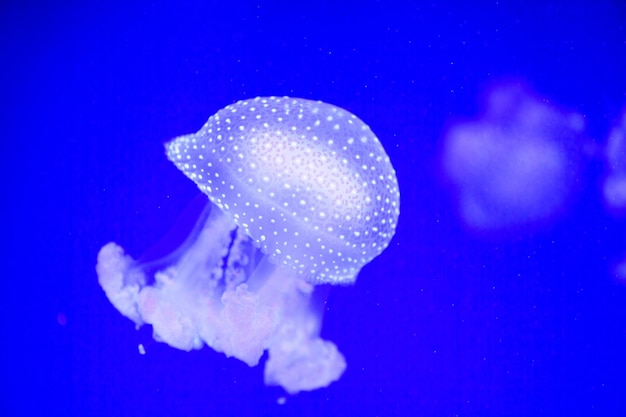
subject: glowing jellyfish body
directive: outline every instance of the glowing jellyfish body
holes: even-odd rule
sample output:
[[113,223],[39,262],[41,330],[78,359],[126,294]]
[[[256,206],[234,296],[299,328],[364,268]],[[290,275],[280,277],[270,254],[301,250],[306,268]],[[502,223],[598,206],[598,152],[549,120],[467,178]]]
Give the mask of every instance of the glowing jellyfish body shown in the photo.
[[584,123],[581,115],[565,112],[534,97],[522,87],[515,84],[505,84],[492,90],[488,96],[484,113],[480,118],[452,125],[446,135],[442,158],[444,171],[454,188],[458,197],[461,218],[469,228],[475,231],[490,234],[525,231],[546,222],[559,215],[573,195],[580,172],[579,162]]
[[626,112],[625,112],[620,123],[612,129],[607,143],[606,152],[607,170],[608,174],[605,179],[603,187],[605,200],[611,210],[618,212],[622,212],[626,211]]
[[398,215],[399,195],[395,173],[383,148],[368,126],[351,113],[328,104],[301,99],[268,97],[238,102],[214,114],[197,134],[180,137],[166,145],[168,157],[219,207],[230,214],[233,219],[260,248],[278,262],[298,271],[317,282],[346,283],[354,280],[359,270],[385,248],[393,235]]
[[177,259],[149,279],[144,269],[112,242],[99,252],[97,269],[100,284],[115,307],[138,324],[152,323],[155,338],[180,349],[189,350],[207,344],[217,351],[236,357],[252,366],[257,364],[264,350],[270,351],[265,370],[265,383],[282,385],[290,393],[323,387],[338,379],[345,369],[345,360],[334,344],[319,337],[321,317],[309,304],[314,285],[323,283],[340,284],[352,283],[361,268],[384,250],[394,234],[399,212],[399,191],[394,170],[378,139],[362,121],[347,111],[325,103],[293,98],[266,97],[238,102],[219,111],[197,133],[176,138],[166,145],[167,155],[215,204],[206,210],[188,241],[177,253]]

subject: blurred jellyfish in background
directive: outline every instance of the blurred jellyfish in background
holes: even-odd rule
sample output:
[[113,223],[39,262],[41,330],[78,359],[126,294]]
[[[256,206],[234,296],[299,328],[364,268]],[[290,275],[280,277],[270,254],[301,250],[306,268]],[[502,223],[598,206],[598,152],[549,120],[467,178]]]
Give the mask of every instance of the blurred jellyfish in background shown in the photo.
[[574,192],[576,183],[580,180],[581,147],[584,127],[583,116],[564,112],[544,100],[533,97],[526,88],[517,84],[502,84],[492,89],[487,96],[484,113],[476,120],[453,123],[445,135],[441,159],[444,174],[450,183],[458,201],[460,216],[469,229],[481,233],[502,233],[518,231],[531,225],[539,225],[552,219],[563,211]]
[[[605,152],[606,164],[606,174],[603,184],[603,193],[606,206],[610,213],[619,216],[623,216],[626,212],[626,111],[622,116],[621,122],[611,130],[606,146]],[[614,276],[623,281],[626,281],[626,258],[614,267]]]
[[607,175],[604,181],[603,188],[604,199],[610,209],[621,213],[626,212],[626,113],[624,113],[620,124],[614,127],[610,133],[606,149]]
[[100,283],[111,303],[138,326],[151,323],[156,339],[182,350],[198,349],[206,344],[217,351],[235,357],[252,366],[257,365],[265,349],[270,353],[265,368],[265,383],[283,386],[290,393],[323,387],[340,378],[346,366],[344,358],[333,342],[320,339],[321,313],[310,305],[315,284],[353,284],[360,269],[383,251],[394,235],[399,213],[399,191],[395,172],[383,147],[367,125],[347,111],[325,103],[293,98],[261,97],[236,103],[218,111],[197,133],[178,137],[165,145],[168,158],[207,195],[211,202],[201,216],[195,229],[181,248],[156,264],[142,265],[131,258],[115,243],[106,244],[98,254],[97,271]]

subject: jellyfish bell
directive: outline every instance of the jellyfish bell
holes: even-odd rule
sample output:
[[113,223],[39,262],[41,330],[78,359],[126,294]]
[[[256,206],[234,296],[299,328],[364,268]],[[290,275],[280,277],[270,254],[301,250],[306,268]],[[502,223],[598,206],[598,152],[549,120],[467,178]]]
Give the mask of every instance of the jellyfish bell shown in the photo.
[[334,343],[320,338],[321,314],[310,304],[315,284],[353,284],[360,269],[386,248],[394,233],[399,213],[399,193],[395,172],[378,139],[362,121],[347,111],[325,103],[301,99],[268,97],[241,101],[218,111],[196,134],[181,136],[166,144],[167,155],[212,201],[200,217],[196,227],[182,247],[155,270],[153,262],[149,267],[132,259],[115,243],[106,244],[99,253],[97,268],[99,281],[109,299],[119,311],[139,325],[152,324],[155,338],[179,349],[189,350],[208,345],[215,350],[237,358],[252,366],[257,364],[266,349],[269,354],[265,367],[265,383],[283,386],[290,393],[323,387],[338,379],[346,368],[345,360]]
[[285,97],[259,97],[254,99],[240,101],[219,111],[194,135],[182,136],[166,144],[167,154],[171,161],[239,225],[261,250],[277,263],[290,267],[314,282],[349,283],[354,281],[359,270],[386,248],[394,233],[399,213],[399,192],[395,172],[384,149],[369,127],[354,115],[347,111],[323,102]]

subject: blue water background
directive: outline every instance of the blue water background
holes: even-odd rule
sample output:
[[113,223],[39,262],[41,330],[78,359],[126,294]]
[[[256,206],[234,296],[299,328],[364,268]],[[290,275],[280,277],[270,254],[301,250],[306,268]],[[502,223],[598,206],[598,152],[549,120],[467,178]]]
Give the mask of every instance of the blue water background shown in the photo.
[[[438,166],[445,128],[456,119],[476,116],[482,94],[494,82],[505,78],[523,80],[554,105],[584,114],[589,140],[602,144],[626,107],[626,7],[622,1],[449,2],[106,2],[98,6],[75,2],[7,2],[0,7],[2,107],[1,173],[3,287],[0,416],[302,416],[417,415],[432,416],[626,415],[626,285],[611,275],[611,266],[626,256],[626,219],[608,215],[601,195],[602,161],[588,161],[578,179],[580,193],[558,220],[535,232],[501,239],[472,235],[462,224]],[[322,100],[350,110],[368,123],[384,145],[396,169],[401,190],[401,215],[396,237],[384,253],[363,269],[355,286],[330,290],[322,335],[337,344],[349,363],[343,379],[328,388],[287,398],[284,406],[277,403],[284,391],[262,384],[262,367],[253,368],[208,349],[186,353],[153,341],[149,327],[138,330],[113,308],[98,285],[94,267],[99,248],[114,240],[136,257],[159,243],[200,191],[165,158],[162,144],[172,137],[197,130],[215,111],[234,101],[261,95],[285,95]],[[137,344],[144,344],[147,354],[139,356]],[[160,244],[175,247],[176,238]]]

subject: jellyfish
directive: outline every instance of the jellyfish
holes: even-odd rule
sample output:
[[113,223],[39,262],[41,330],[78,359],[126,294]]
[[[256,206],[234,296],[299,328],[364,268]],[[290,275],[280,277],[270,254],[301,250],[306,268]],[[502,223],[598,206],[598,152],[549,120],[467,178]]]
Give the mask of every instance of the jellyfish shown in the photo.
[[607,169],[608,174],[604,180],[603,189],[604,198],[609,209],[617,213],[622,213],[626,212],[626,112],[624,112],[620,123],[611,130],[605,152]]
[[265,384],[281,386],[289,393],[322,388],[339,379],[346,367],[346,361],[334,343],[320,338],[321,312],[312,301],[315,287],[321,285],[346,285],[354,283],[361,268],[377,256],[387,247],[395,232],[399,214],[399,190],[395,171],[379,140],[365,123],[346,110],[318,101],[285,97],[258,97],[229,105],[213,115],[197,133],[178,137],[166,144],[166,155],[210,200],[190,235],[180,248],[162,260],[146,265],[134,260],[116,243],[108,243],[99,252],[96,268],[100,284],[111,303],[138,326],[152,325],[154,338],[176,348],[188,351],[206,346],[255,367],[267,350],[264,374]]
[[[618,124],[611,129],[607,143],[604,151],[604,155],[606,166],[606,172],[602,186],[605,205],[611,214],[622,218],[626,213],[626,111],[624,111]],[[626,282],[626,257],[613,267],[613,275],[623,282]]]
[[494,88],[487,97],[486,109],[481,117],[475,120],[453,124],[446,134],[442,157],[443,170],[458,198],[461,218],[470,229],[480,233],[493,234],[513,232],[539,226],[558,216],[575,194],[575,185],[580,179],[581,144],[584,137],[584,120],[581,115],[563,111],[549,104],[545,100],[536,98],[522,86],[507,83]]

